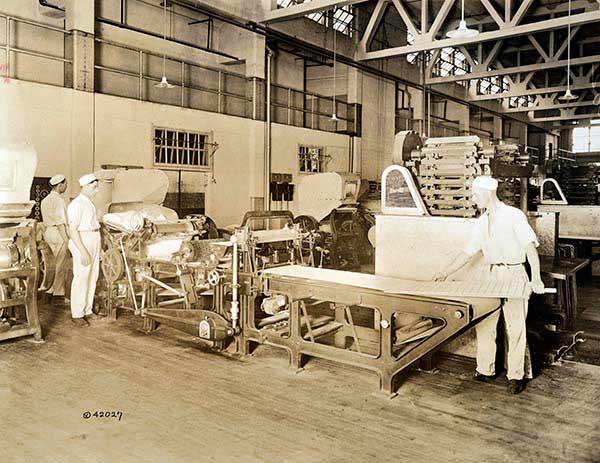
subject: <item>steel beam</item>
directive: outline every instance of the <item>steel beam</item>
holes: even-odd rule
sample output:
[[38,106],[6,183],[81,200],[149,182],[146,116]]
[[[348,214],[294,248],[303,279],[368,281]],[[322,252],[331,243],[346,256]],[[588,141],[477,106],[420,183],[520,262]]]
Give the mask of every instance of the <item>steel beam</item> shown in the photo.
[[542,111],[558,109],[564,109],[574,107],[579,107],[594,106],[593,100],[588,101],[567,103],[554,104],[550,105],[542,105],[531,107],[525,107],[509,108],[502,111],[505,113],[516,113],[523,112]]
[[537,118],[529,118],[533,122],[549,122],[571,120],[581,120],[600,119],[600,114],[596,113],[585,114],[567,115],[556,116]]
[[284,8],[278,8],[266,13],[260,22],[269,23],[294,19],[318,12],[332,9],[336,7],[341,7],[365,2],[370,0],[312,0],[312,1]]
[[[567,90],[567,86],[564,85],[552,87],[534,88],[527,89],[524,85],[517,85],[518,88],[506,92],[494,94],[478,95],[473,96],[468,100],[473,102],[495,100],[514,97],[533,95],[556,93],[562,93]],[[597,83],[590,82],[583,84],[575,84],[570,86],[571,91],[585,90],[596,87]]]
[[[551,69],[567,67],[567,60],[543,62],[528,65],[494,69],[487,71],[476,71],[463,75],[439,77],[434,77],[427,79],[426,83],[431,85],[452,82],[457,82],[476,79],[486,78],[505,75],[534,72]],[[571,66],[591,64],[600,62],[600,55],[594,55],[578,58],[574,58],[570,60]]]
[[505,26],[505,22],[499,14],[496,9],[491,3],[490,0],[481,0],[481,2],[484,6],[490,15],[501,29],[503,27]]
[[359,42],[358,46],[359,51],[366,52],[367,48],[371,41],[383,16],[384,15],[389,4],[389,0],[378,0],[378,1],[366,27],[365,31],[363,35],[363,39]]
[[[453,38],[435,40],[431,37],[426,37],[430,40],[419,41],[415,35],[415,44],[396,47],[382,50],[358,53],[358,59],[362,60],[379,59],[447,47],[456,47],[489,41],[493,41],[502,39],[560,28],[566,27],[569,23],[574,26],[596,22],[600,21],[600,11],[596,10],[591,12],[576,14],[569,17],[554,18],[526,24],[514,26],[508,26],[503,29],[481,33],[477,36],[472,38]],[[513,24],[517,18],[516,14],[510,23]],[[400,0],[394,0],[394,3],[400,3]]]

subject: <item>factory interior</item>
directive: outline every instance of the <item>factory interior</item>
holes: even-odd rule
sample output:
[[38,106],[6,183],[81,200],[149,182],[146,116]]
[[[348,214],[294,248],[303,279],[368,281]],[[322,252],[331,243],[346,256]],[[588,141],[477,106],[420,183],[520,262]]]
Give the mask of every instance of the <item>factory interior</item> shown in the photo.
[[0,0],[0,406],[3,434],[1,462],[137,462],[298,463],[359,462],[600,462],[600,0]]

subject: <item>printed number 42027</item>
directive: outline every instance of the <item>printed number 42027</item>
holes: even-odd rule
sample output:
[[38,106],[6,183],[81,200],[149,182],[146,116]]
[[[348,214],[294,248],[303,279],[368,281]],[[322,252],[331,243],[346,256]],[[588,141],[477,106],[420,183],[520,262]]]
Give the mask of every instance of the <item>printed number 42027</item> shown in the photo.
[[83,414],[83,419],[98,418],[117,418],[120,422],[123,416],[123,411],[97,411],[91,412],[86,410]]

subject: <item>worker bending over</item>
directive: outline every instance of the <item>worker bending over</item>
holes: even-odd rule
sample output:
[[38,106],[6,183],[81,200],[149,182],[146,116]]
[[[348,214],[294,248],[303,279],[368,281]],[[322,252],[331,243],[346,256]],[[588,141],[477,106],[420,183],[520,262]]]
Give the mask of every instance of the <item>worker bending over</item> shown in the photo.
[[[544,293],[544,285],[541,279],[539,259],[536,248],[539,244],[533,230],[528,223],[526,216],[521,210],[507,205],[499,200],[496,193],[498,182],[490,177],[482,176],[476,178],[473,183],[473,199],[479,209],[484,209],[483,213],[477,220],[467,245],[446,270],[435,276],[435,280],[443,280],[466,265],[479,252],[483,253],[485,266],[479,279],[507,282],[516,281],[529,282],[524,265],[526,257],[531,269],[531,286],[534,292],[540,294]],[[525,388],[526,324],[528,305],[528,299],[504,299],[502,306],[508,344],[507,365],[508,391],[513,394],[518,394]],[[497,326],[500,313],[497,311],[476,325],[477,345],[477,367],[474,377],[478,381],[491,382],[495,377],[496,342]]]
[[44,226],[44,239],[49,246],[55,258],[55,264],[56,268],[54,281],[52,287],[48,289],[47,293],[54,296],[61,297],[65,296],[66,263],[67,259],[68,243],[69,239],[67,225],[67,208],[66,203],[62,195],[66,190],[68,185],[64,175],[58,174],[52,177],[49,181],[52,190],[41,202],[41,210]]
[[100,249],[101,243],[96,208],[91,199],[95,196],[98,190],[98,180],[92,173],[80,178],[79,183],[82,188],[81,192],[69,205],[67,211],[70,233],[69,248],[73,257],[73,278],[71,290],[71,310],[73,321],[78,326],[88,326],[88,320],[98,317],[92,312],[95,291],[99,270]]

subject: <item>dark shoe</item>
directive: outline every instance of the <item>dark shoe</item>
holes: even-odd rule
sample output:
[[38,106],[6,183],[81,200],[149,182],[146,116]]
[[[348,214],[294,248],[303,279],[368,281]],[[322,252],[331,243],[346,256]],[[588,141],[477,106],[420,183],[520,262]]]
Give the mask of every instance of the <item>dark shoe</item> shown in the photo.
[[84,318],[72,318],[72,322],[77,326],[80,327],[84,327],[89,326],[89,325],[88,321]]
[[492,383],[495,379],[495,375],[485,375],[480,373],[476,371],[473,376],[473,378],[477,381],[488,383]]
[[511,394],[518,394],[522,392],[525,388],[525,380],[509,380],[508,383],[508,392]]

